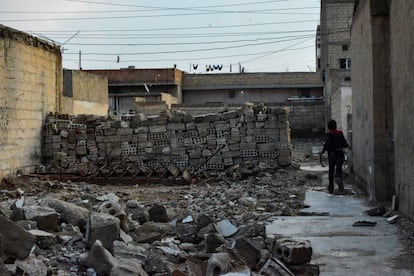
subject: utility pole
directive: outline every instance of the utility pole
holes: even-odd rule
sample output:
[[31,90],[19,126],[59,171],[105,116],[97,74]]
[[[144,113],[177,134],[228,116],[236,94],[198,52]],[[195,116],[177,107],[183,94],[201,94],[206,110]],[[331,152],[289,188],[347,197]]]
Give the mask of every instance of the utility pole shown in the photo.
[[81,57],[81,50],[79,50],[79,70],[82,70]]

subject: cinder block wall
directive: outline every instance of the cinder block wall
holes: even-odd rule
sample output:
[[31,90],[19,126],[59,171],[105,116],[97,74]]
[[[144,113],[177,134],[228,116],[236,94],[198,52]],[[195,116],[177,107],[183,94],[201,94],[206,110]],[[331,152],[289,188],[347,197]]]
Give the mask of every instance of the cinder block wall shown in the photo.
[[49,117],[46,125],[45,134],[44,156],[50,171],[77,173],[83,175],[100,175],[105,176],[109,174],[129,176],[141,173],[146,175],[149,170],[161,175],[166,170],[173,171],[187,169],[193,172],[198,170],[207,171],[222,171],[236,164],[247,162],[261,169],[273,169],[281,165],[289,165],[291,161],[291,154],[289,128],[287,120],[288,113],[285,109],[279,108],[272,109],[264,106],[251,106],[224,112],[193,116],[184,112],[175,112],[169,115],[150,116],[146,118],[140,115],[125,116],[122,121],[107,121],[104,117],[86,116],[71,117],[62,115]]
[[[291,138],[307,138],[322,137],[325,131],[325,117],[324,108],[325,104],[324,101],[315,101],[311,102],[299,101],[295,102],[276,103],[268,104],[267,106],[274,108],[280,107],[285,108],[289,111],[289,124],[291,131]],[[171,110],[179,110],[187,112],[193,115],[205,114],[209,113],[220,112],[227,110],[235,110],[243,105],[233,104],[225,105],[221,104],[195,105],[184,104],[182,105],[173,105]]]
[[62,80],[61,58],[60,49],[53,45],[13,29],[0,25],[0,154],[0,179],[21,169],[27,172],[33,170],[35,165],[41,164],[41,145],[42,137],[41,132],[44,121],[48,113],[57,111]]

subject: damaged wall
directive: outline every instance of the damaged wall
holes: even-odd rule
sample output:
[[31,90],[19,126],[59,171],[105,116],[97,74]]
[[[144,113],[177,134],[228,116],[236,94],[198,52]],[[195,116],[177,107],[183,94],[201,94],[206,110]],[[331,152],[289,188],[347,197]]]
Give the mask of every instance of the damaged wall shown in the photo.
[[[291,131],[291,138],[306,138],[323,137],[325,130],[325,114],[324,112],[325,104],[323,100],[306,101],[300,100],[287,102],[267,104],[268,107],[275,108],[281,107],[289,110],[289,123]],[[234,110],[243,106],[239,104],[230,104],[226,105],[220,104],[181,104],[177,105],[173,105],[172,110],[179,110],[187,112],[193,115],[203,114],[217,112],[222,112],[226,110]]]
[[264,106],[249,106],[244,108],[225,112],[193,116],[184,112],[178,112],[168,115],[151,116],[144,118],[140,115],[124,116],[122,121],[107,121],[104,117],[84,116],[79,116],[72,118],[67,116],[49,117],[46,125],[44,155],[51,171],[78,173],[82,175],[101,174],[136,175],[140,173],[147,175],[152,172],[162,174],[167,170],[171,171],[187,169],[190,171],[205,170],[221,171],[236,164],[247,162],[261,169],[275,168],[279,165],[289,165],[291,161],[291,154],[289,128],[287,120],[287,110],[280,108],[271,109]]
[[30,171],[35,167],[31,166],[40,164],[41,158],[41,145],[42,137],[41,132],[44,120],[48,113],[58,111],[62,79],[61,56],[59,47],[19,31],[0,25],[0,152],[0,179],[9,174],[19,169]]

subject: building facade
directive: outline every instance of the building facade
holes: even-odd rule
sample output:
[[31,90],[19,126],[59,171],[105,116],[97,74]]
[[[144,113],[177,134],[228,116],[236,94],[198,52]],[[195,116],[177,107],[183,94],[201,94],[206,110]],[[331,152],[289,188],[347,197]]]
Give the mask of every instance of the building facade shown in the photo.
[[135,101],[135,97],[143,94],[144,93],[156,93],[154,94],[165,93],[170,94],[177,99],[178,104],[182,102],[182,76],[183,72],[175,68],[151,69],[136,69],[132,67],[118,70],[86,70],[84,71],[106,77],[108,79],[109,107],[109,112],[120,114],[120,115],[128,113],[136,108]]
[[340,103],[340,108],[334,106],[339,104],[336,100],[349,97],[349,90],[351,86],[351,57],[352,53],[351,49],[350,30],[355,0],[321,0],[320,25],[317,30],[317,40],[316,44],[317,54],[317,67],[324,81],[324,95],[326,106],[326,120],[333,119],[337,121],[339,128],[348,129],[347,122],[343,120],[342,110],[352,111],[351,107],[348,106],[349,100]]
[[322,92],[323,84],[318,74],[314,72],[288,72],[284,73],[254,73],[232,74],[183,74],[183,103],[188,104],[206,104],[210,103],[233,104],[243,104],[247,102],[262,103],[277,103],[298,100],[320,100],[322,97]]

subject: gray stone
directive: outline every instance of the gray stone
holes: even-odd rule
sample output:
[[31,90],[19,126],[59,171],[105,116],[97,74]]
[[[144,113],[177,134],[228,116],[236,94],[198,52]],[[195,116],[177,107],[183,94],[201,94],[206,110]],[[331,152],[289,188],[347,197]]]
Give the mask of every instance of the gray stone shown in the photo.
[[49,198],[44,201],[48,206],[56,210],[60,215],[62,221],[66,222],[84,229],[88,218],[89,211],[85,208],[76,205],[71,203],[56,199]]
[[4,253],[6,255],[20,259],[26,258],[30,253],[35,243],[35,237],[23,228],[12,221],[8,219],[3,216],[0,216],[0,233],[3,238]]
[[205,236],[205,249],[207,253],[215,253],[217,252],[217,248],[226,243],[226,241],[222,235],[215,233],[210,233]]
[[248,266],[253,270],[257,270],[257,264],[259,263],[260,259],[261,248],[259,248],[254,244],[248,240],[246,239],[237,239],[235,243],[235,248],[237,251],[238,255],[242,257],[245,261]]
[[168,222],[169,220],[165,207],[162,206],[158,204],[154,204],[148,211],[150,221],[159,222]]
[[25,213],[25,218],[28,220],[32,220],[37,222],[37,227],[42,230],[49,231],[57,231],[59,228],[60,215],[53,209],[49,207],[39,206],[34,205],[32,206],[27,206],[23,208]]
[[138,207],[136,208],[131,208],[127,206],[124,210],[126,213],[129,219],[131,219],[140,223],[141,224],[143,224],[148,221],[148,215],[147,211],[143,208]]
[[214,219],[209,216],[209,215],[203,213],[199,215],[196,220],[197,222],[197,226],[198,230],[207,226],[212,223],[214,223]]
[[35,238],[36,244],[39,248],[44,249],[49,249],[57,243],[57,239],[55,235],[51,233],[45,231],[34,229],[33,230],[29,230],[29,234],[30,232]]
[[286,239],[282,239],[276,240],[272,255],[283,262],[287,264],[299,265],[311,262],[312,252],[312,248],[309,241],[303,240],[295,240],[284,238]]
[[87,244],[89,247],[93,245],[96,240],[100,240],[105,248],[112,252],[113,250],[113,241],[119,239],[120,235],[120,223],[119,219],[113,216],[107,214],[101,213],[91,212],[88,222],[87,229]]
[[156,241],[161,240],[162,236],[162,234],[158,232],[134,232],[136,233],[132,233],[132,237],[135,242],[140,243],[146,243],[151,244]]
[[48,269],[44,262],[38,258],[36,258],[36,257],[32,255],[27,258],[23,260],[17,260],[15,263],[17,267],[18,271],[21,271],[22,275],[35,276],[46,276],[48,271]]
[[161,257],[155,254],[152,254],[147,257],[144,266],[145,271],[151,275],[153,275],[159,273],[159,275],[171,275],[171,272],[168,266],[161,258]]
[[147,251],[148,251],[147,247],[133,243],[127,243],[120,241],[114,241],[114,256],[118,258],[131,259],[138,259],[138,260],[143,262],[146,260],[147,256]]
[[177,223],[176,227],[177,239],[181,241],[181,242],[196,243],[198,239],[196,234],[197,232],[197,226],[196,224],[188,223]]
[[93,244],[87,258],[87,265],[90,267],[94,268],[98,275],[109,275],[112,269],[115,265],[115,259],[108,250],[105,249],[102,244],[99,240],[96,240]]
[[230,260],[231,262],[230,257],[228,253],[216,253],[212,254],[208,261],[207,267],[206,276],[211,276],[220,275],[227,272],[229,269],[231,265]]

